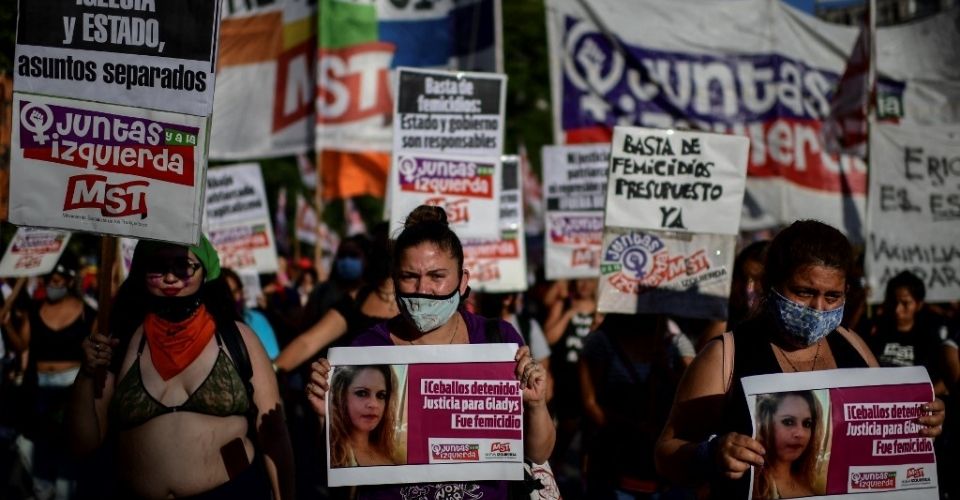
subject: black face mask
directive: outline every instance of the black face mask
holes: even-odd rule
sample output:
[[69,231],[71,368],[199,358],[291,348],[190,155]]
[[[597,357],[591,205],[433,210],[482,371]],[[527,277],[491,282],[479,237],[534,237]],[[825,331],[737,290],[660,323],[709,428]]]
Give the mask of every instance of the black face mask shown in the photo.
[[189,296],[177,296],[171,297],[148,294],[147,299],[147,303],[148,311],[153,313],[168,321],[179,322],[188,318],[197,311],[201,304],[201,294],[199,291]]

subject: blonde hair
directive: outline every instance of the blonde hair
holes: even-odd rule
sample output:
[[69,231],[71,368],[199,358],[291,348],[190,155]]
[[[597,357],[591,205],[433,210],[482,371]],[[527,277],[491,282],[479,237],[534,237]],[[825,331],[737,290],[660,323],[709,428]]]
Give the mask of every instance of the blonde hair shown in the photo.
[[330,391],[331,396],[330,435],[330,467],[351,467],[349,445],[352,427],[347,400],[348,388],[361,371],[369,369],[382,374],[386,383],[387,398],[383,416],[377,426],[369,435],[370,442],[374,447],[392,460],[396,459],[395,442],[396,430],[395,421],[397,402],[397,393],[396,380],[390,365],[354,365],[350,366],[340,366],[335,369]]
[[[810,408],[812,421],[811,436],[806,448],[798,459],[793,462],[790,467],[791,474],[802,484],[815,488],[816,478],[820,456],[820,447],[823,440],[825,431],[823,427],[821,417],[823,413],[819,402],[812,391],[794,391],[760,395],[757,399],[757,439],[769,454],[776,450],[774,426],[774,416],[783,401],[790,396],[795,396],[804,400]],[[753,499],[767,499],[774,498],[775,481],[769,468],[755,468],[755,474],[753,486]],[[814,494],[825,494],[823,490]]]

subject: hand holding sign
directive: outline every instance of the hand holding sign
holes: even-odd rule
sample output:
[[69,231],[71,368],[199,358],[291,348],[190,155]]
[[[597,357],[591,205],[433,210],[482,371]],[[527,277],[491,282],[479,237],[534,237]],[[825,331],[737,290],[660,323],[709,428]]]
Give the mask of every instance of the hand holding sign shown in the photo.
[[531,357],[529,347],[524,346],[517,350],[516,359],[516,374],[521,386],[523,402],[528,405],[545,405],[547,388],[545,369]]

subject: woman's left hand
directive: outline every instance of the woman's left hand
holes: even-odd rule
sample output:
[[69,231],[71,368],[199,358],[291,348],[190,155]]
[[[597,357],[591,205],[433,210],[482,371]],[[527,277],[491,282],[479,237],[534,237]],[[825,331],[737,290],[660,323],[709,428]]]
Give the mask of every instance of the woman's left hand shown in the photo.
[[520,382],[523,400],[526,404],[541,405],[546,405],[547,386],[546,375],[544,368],[530,356],[529,346],[523,346],[518,349],[515,359],[517,361],[515,374]]
[[945,403],[938,398],[923,407],[924,415],[916,419],[917,423],[923,426],[919,431],[920,435],[927,437],[934,438],[938,436],[942,433],[942,426],[945,419]]

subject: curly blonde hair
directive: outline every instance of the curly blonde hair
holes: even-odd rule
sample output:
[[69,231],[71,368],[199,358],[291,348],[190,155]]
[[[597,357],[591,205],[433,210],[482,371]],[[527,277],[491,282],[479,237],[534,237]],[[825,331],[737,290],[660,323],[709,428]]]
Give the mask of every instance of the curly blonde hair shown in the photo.
[[383,416],[377,426],[371,433],[369,438],[372,445],[393,461],[396,456],[395,448],[397,393],[396,380],[390,365],[353,365],[336,367],[330,389],[331,399],[330,412],[330,467],[350,467],[350,457],[349,444],[352,425],[347,401],[348,389],[350,385],[361,371],[369,369],[382,374],[386,383],[387,397]]

